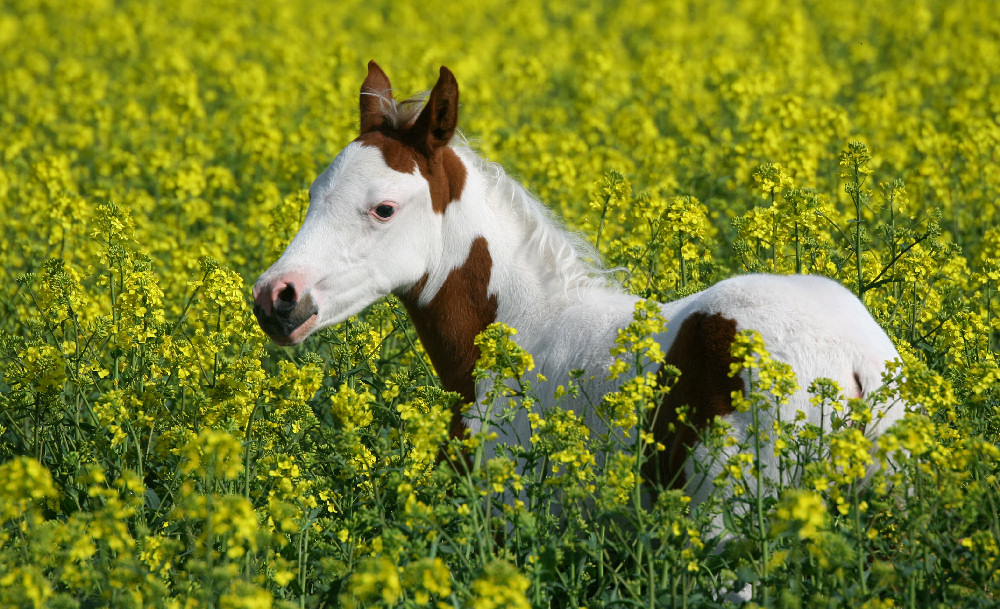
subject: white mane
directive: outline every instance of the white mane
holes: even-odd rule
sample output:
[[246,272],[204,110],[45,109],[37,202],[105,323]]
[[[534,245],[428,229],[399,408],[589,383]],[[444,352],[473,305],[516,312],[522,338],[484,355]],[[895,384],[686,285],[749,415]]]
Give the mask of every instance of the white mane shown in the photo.
[[482,158],[466,144],[457,150],[467,153],[462,155],[467,161],[471,160],[487,182],[487,200],[491,205],[506,205],[523,224],[527,236],[526,247],[533,249],[541,260],[546,261],[546,270],[552,273],[565,288],[566,292],[583,289],[598,288],[611,288],[616,285],[610,278],[609,272],[600,265],[600,256],[596,249],[579,234],[568,230],[557,216],[516,180],[510,177],[499,164]]
[[376,92],[361,91],[361,95],[374,96],[378,101],[380,109],[388,127],[392,129],[404,129],[410,127],[414,122],[423,108],[429,95],[426,91],[415,94],[403,100],[397,101],[391,94],[391,90]]
[[[546,269],[566,292],[596,288],[617,288],[618,284],[611,279],[611,272],[601,266],[599,252],[580,235],[567,229],[559,218],[515,179],[511,178],[499,164],[482,158],[472,147],[462,133],[457,131],[457,137],[452,146],[470,166],[470,170],[479,170],[487,184],[487,199],[491,204],[506,205],[523,223],[528,236],[526,246],[535,250],[541,259],[549,262]],[[391,129],[404,129],[412,125],[425,105],[429,92],[421,92],[399,101],[391,96],[391,91],[363,93],[377,97],[383,116]]]

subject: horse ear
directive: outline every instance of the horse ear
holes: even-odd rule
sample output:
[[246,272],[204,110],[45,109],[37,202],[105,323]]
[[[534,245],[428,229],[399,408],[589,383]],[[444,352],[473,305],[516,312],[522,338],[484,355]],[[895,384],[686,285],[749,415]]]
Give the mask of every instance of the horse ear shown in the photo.
[[427,103],[414,123],[411,130],[411,138],[424,147],[424,151],[431,154],[440,148],[448,144],[454,134],[457,124],[459,95],[457,82],[451,71],[442,65],[439,78],[430,95]]
[[360,135],[379,129],[384,123],[386,119],[383,104],[392,100],[391,85],[386,73],[373,60],[368,63],[368,73],[361,87],[360,96]]

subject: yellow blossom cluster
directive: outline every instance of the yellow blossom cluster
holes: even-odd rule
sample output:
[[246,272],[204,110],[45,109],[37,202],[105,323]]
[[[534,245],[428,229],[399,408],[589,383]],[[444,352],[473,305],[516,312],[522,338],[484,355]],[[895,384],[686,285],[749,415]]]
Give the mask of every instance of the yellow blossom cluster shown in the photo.
[[[514,607],[700,606],[747,588],[760,606],[987,606],[999,596],[997,511],[1000,468],[1000,120],[1000,8],[984,0],[844,1],[776,0],[645,2],[486,0],[474,8],[455,2],[159,0],[145,2],[6,0],[0,7],[0,318],[0,607],[289,607],[293,606]],[[561,410],[531,412],[531,442],[485,455],[494,432],[448,440],[460,398],[444,392],[399,300],[390,297],[296,349],[271,345],[252,314],[251,284],[291,240],[308,210],[310,182],[357,133],[357,92],[370,58],[391,74],[398,98],[428,87],[440,64],[451,67],[461,87],[460,129],[472,147],[503,166],[589,241],[625,290],[646,299],[616,345],[612,369],[584,372],[623,379],[620,392],[587,397],[574,377],[555,394],[584,402],[621,432],[592,438],[579,416]],[[902,356],[877,394],[848,403],[831,384],[813,384],[814,405],[830,415],[833,431],[798,420],[755,423],[755,437],[773,442],[780,473],[773,486],[740,485],[734,502],[753,507],[751,520],[717,498],[689,511],[678,490],[652,495],[640,467],[654,438],[641,424],[661,396],[658,301],[676,299],[733,274],[754,271],[826,274],[852,289],[891,336]],[[491,424],[505,425],[535,404],[532,355],[516,346],[516,329],[494,325],[478,341],[480,382],[490,387]],[[767,409],[794,389],[794,378],[752,335],[740,335],[736,359],[752,390],[733,397],[740,409]],[[706,451],[725,451],[726,478],[755,475],[755,446],[727,444],[724,421],[706,431]],[[873,444],[863,434],[885,399],[901,399],[912,412]]]

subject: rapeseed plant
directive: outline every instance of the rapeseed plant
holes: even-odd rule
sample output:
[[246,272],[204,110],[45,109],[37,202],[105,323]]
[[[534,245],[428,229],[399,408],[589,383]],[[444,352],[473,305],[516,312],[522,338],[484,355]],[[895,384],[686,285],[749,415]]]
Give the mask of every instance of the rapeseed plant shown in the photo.
[[[487,2],[473,11],[460,4],[156,2],[124,5],[100,0],[48,3],[14,0],[0,7],[0,260],[0,313],[0,605],[13,607],[718,606],[749,582],[762,606],[989,606],[998,594],[1000,242],[1000,192],[996,7],[972,0],[877,4],[748,1],[692,3]],[[759,446],[733,444],[723,423],[706,431],[705,445],[724,462],[737,496],[689,510],[681,492],[651,488],[639,473],[653,439],[640,424],[661,397],[654,334],[664,328],[649,304],[622,335],[610,373],[624,380],[621,391],[592,400],[614,433],[593,439],[577,416],[560,410],[533,413],[530,448],[502,447],[487,458],[489,433],[447,439],[458,397],[443,392],[398,300],[388,299],[296,350],[271,346],[257,327],[248,302],[249,282],[290,240],[306,212],[309,181],[355,133],[358,71],[373,57],[406,83],[445,63],[463,80],[463,126],[475,147],[506,168],[592,241],[625,288],[645,298],[675,299],[736,272],[818,273],[836,278],[859,294],[904,357],[883,390],[859,403],[822,380],[809,389],[834,430],[767,416],[793,386],[785,368],[747,335],[738,358],[755,383],[737,404],[760,414],[756,431],[774,442],[779,472],[773,484],[760,481]],[[492,379],[493,432],[531,405],[539,384],[512,328],[493,327],[479,339],[481,379]],[[901,399],[914,411],[872,446],[860,433],[882,399]],[[464,467],[460,456],[479,453],[479,467]],[[579,393],[576,376],[556,394]],[[725,537],[712,528],[724,512]]]

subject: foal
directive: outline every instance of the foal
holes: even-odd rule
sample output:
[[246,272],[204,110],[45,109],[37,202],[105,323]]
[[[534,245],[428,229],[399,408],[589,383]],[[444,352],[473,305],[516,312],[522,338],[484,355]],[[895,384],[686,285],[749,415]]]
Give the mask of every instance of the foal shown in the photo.
[[[253,290],[255,314],[266,333],[279,345],[297,344],[319,329],[345,320],[387,294],[396,294],[405,306],[444,386],[472,404],[485,392],[472,377],[479,351],[472,339],[495,320],[517,329],[517,342],[534,356],[539,372],[550,381],[537,386],[542,406],[554,404],[553,387],[566,383],[571,370],[585,370],[591,377],[583,388],[588,396],[600,396],[619,387],[621,380],[606,379],[616,333],[632,321],[637,298],[621,291],[584,260],[589,248],[560,227],[543,205],[500,168],[453,141],[458,119],[459,88],[453,74],[444,67],[424,106],[394,101],[388,76],[372,61],[360,94],[360,132],[311,185],[309,210],[301,228],[278,261],[260,276]],[[697,436],[717,415],[727,419],[737,440],[746,440],[751,414],[734,411],[731,392],[745,390],[746,378],[730,377],[730,349],[737,331],[750,328],[760,332],[772,356],[791,365],[802,388],[818,376],[834,379],[849,397],[862,397],[879,387],[886,361],[899,357],[893,345],[856,297],[834,281],[814,276],[746,275],[725,280],[699,293],[659,306],[669,329],[656,337],[669,363],[680,369],[682,375],[666,396],[654,432],[669,448],[658,457],[664,479],[685,481],[695,503],[706,499],[722,463],[696,470],[693,462],[706,457]],[[782,420],[792,420],[798,410],[818,426],[825,420],[800,388],[781,409]],[[902,415],[902,405],[889,405],[864,432],[874,437]],[[530,437],[527,416],[520,416],[510,428],[497,429],[502,443]],[[570,404],[565,397],[559,404],[580,411],[593,433],[605,433],[605,424],[583,404]],[[480,416],[463,417],[456,409],[451,430],[454,435],[481,429]],[[690,407],[686,422],[667,438],[667,424],[683,404]],[[773,449],[766,446],[760,457],[765,471],[774,471]]]

